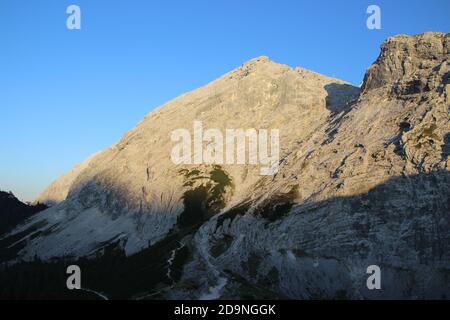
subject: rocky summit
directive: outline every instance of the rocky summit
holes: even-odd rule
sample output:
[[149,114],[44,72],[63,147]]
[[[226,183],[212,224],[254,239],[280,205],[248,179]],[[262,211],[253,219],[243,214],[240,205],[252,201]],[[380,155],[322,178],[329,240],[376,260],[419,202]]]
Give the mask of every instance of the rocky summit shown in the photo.
[[[12,265],[38,260],[44,261],[80,261],[90,287],[112,297],[185,299],[290,298],[311,299],[450,298],[450,34],[425,33],[413,36],[397,35],[382,43],[380,56],[367,70],[361,88],[302,68],[292,68],[261,57],[252,60],[203,87],[174,99],[149,114],[117,143],[93,156],[53,183],[36,201],[53,206],[35,215],[0,239],[1,256]],[[201,121],[205,129],[252,128],[279,129],[279,166],[276,175],[260,176],[259,167],[247,164],[174,164],[171,160],[172,147],[171,132],[181,128],[192,128],[194,121]],[[366,284],[367,266],[380,266],[382,290],[369,290]],[[117,277],[103,282],[101,277],[109,272],[110,257],[114,257]]]

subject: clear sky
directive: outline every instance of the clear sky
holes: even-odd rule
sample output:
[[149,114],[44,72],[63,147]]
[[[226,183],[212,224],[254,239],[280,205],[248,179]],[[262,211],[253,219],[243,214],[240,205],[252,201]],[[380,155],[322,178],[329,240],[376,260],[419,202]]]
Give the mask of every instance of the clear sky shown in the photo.
[[[176,96],[206,84],[250,59],[262,55],[267,55],[274,61],[294,66],[299,66],[342,79],[357,85],[362,81],[365,70],[378,56],[380,43],[386,38],[399,33],[414,34],[429,31],[450,32],[450,0],[340,1],[311,0],[307,1],[261,0],[150,1],[126,0],[0,0],[0,162],[0,189],[13,191],[19,198],[26,201],[34,199],[49,183],[91,154],[113,144],[151,110]],[[66,25],[66,7],[76,3],[81,9],[81,30],[67,30]],[[371,3],[381,7],[381,30],[369,30],[366,26],[367,8]]]

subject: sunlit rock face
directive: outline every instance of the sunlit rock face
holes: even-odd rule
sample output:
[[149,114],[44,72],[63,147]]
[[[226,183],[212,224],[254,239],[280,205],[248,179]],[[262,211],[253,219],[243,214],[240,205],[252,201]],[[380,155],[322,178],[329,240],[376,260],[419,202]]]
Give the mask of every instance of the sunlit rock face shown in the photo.
[[[396,36],[385,41],[380,56],[367,72],[361,90],[342,81],[299,68],[293,69],[261,57],[252,60],[204,87],[176,98],[148,115],[116,144],[94,156],[47,191],[39,200],[54,199],[55,205],[22,225],[0,242],[9,243],[9,257],[17,259],[93,256],[102,255],[106,246],[115,245],[130,257],[139,252],[157,252],[148,263],[161,265],[161,278],[148,287],[148,297],[207,299],[267,297],[302,298],[450,298],[450,207],[449,34],[427,33],[415,36]],[[219,164],[174,165],[170,158],[172,146],[171,131],[181,128],[192,129],[194,121],[202,121],[204,128],[280,129],[280,161],[278,173],[273,176],[261,176],[256,165]],[[378,265],[382,272],[382,290],[368,290],[366,286],[368,265]]]

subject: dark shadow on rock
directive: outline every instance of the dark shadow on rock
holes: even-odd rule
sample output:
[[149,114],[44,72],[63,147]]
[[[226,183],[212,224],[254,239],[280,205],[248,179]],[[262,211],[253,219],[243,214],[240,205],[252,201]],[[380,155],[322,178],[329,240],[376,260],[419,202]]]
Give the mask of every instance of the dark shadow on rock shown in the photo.
[[[324,201],[302,203],[295,206],[289,214],[291,221],[295,221],[296,228],[291,230],[301,230],[301,236],[293,236],[298,245],[289,248],[297,257],[297,262],[304,264],[316,260],[322,261],[319,267],[311,267],[310,272],[296,276],[300,283],[289,285],[299,291],[292,298],[309,296],[336,299],[343,290],[347,290],[345,296],[354,297],[362,296],[369,299],[410,299],[416,297],[424,297],[430,299],[441,299],[450,296],[450,232],[450,172],[443,170],[430,173],[422,173],[417,175],[392,177],[385,182],[360,195],[336,197]],[[383,273],[383,290],[368,290],[366,286],[366,270],[361,269],[361,278],[357,287],[349,274],[362,266],[366,267],[373,264],[380,266]],[[332,260],[335,268],[341,270],[338,275],[341,283],[335,282],[332,289],[320,279],[328,278],[330,270],[326,267]],[[234,217],[226,216],[236,223],[240,218],[245,219],[245,215],[254,214],[264,219],[255,209],[251,212],[240,212]],[[275,210],[269,221],[274,227],[285,218],[285,214],[279,215],[277,220]],[[276,208],[278,203],[274,202],[269,207]],[[303,291],[308,283],[308,292]],[[262,257],[269,253],[262,251]],[[226,250],[220,253],[227,255]],[[228,243],[226,247],[234,247]],[[261,254],[260,243],[258,249]],[[277,250],[287,249],[281,247]]]
[[327,137],[322,143],[322,145],[328,144],[332,142],[338,132],[343,120],[347,114],[351,109],[353,104],[359,96],[360,89],[351,85],[347,84],[332,83],[324,86],[325,90],[327,91],[326,104],[327,109],[330,110],[331,114],[330,120],[328,126],[325,131],[326,131]]
[[326,102],[326,106],[328,110],[329,110],[334,114],[339,113],[345,111],[349,109],[352,101],[358,97],[360,90],[359,88],[348,84],[332,83],[333,84],[328,84],[324,87],[327,92]]
[[446,161],[448,158],[450,154],[450,132],[444,135],[444,143],[442,147],[441,157],[443,161]]
[[[396,245],[403,241],[413,250],[419,264],[425,264],[435,261],[450,261],[450,196],[450,171],[440,170],[430,173],[423,173],[412,176],[400,176],[392,177],[382,184],[376,186],[365,193],[359,195],[336,197],[323,201],[302,203],[294,206],[291,214],[298,214],[300,219],[305,219],[304,232],[311,231],[311,242],[323,236],[328,239],[338,235],[343,230],[349,240],[369,240],[369,248],[378,249],[385,247],[385,252],[390,252],[389,247]],[[393,227],[389,231],[398,236],[395,243],[379,241],[379,235],[375,232],[382,227],[389,228],[389,224]],[[275,210],[268,220],[271,224],[284,218],[286,214],[278,214]],[[329,221],[324,224],[324,230],[315,229],[317,220]],[[274,201],[265,207],[275,208],[280,204],[284,204],[285,200]],[[401,230],[402,224],[408,225],[412,233],[406,236],[405,229]],[[262,218],[267,219],[265,215],[259,215],[260,210],[253,208],[253,212]],[[339,249],[333,249],[329,253],[339,255]],[[247,211],[236,212],[239,217],[245,215]],[[332,225],[339,225],[339,228],[328,230]],[[344,249],[345,245],[337,243],[336,246]],[[236,218],[224,212],[227,218]],[[362,257],[366,254],[361,251]]]
[[10,230],[30,217],[35,214],[48,208],[46,205],[38,203],[35,205],[26,204],[17,199],[11,192],[8,193],[0,190],[0,235]]
[[[269,224],[276,224],[282,219],[295,217],[296,224],[302,226],[301,235],[302,239],[292,251],[303,264],[318,258],[326,265],[332,265],[340,282],[332,286],[339,291],[329,291],[329,287],[319,287],[325,283],[319,281],[329,269],[313,268],[304,275],[309,285],[309,297],[335,298],[339,296],[354,297],[354,290],[358,290],[366,298],[412,298],[416,296],[435,298],[450,297],[450,268],[448,264],[450,258],[450,171],[438,171],[433,173],[408,176],[393,177],[363,194],[329,199],[325,201],[297,204],[290,213],[277,211],[277,201],[284,205],[285,199],[272,198],[274,202],[264,208],[274,208],[272,214],[265,211],[252,210]],[[137,254],[126,257],[118,245],[95,259],[81,258],[69,261],[62,259],[51,262],[34,261],[3,268],[0,273],[0,278],[5,284],[0,291],[0,298],[7,298],[11,291],[16,293],[15,297],[40,298],[52,297],[50,292],[61,292],[66,280],[54,270],[65,270],[63,266],[74,261],[85,271],[84,281],[85,285],[114,298],[130,298],[141,292],[152,292],[156,294],[150,298],[167,298],[163,295],[158,295],[162,288],[178,283],[184,265],[193,259],[190,250],[178,251],[182,239],[190,232],[186,228],[172,231],[163,239]],[[347,272],[349,267],[356,268],[372,264],[380,265],[383,274],[382,291],[368,291],[365,286],[368,274],[361,272],[360,286],[355,289],[355,284]],[[212,254],[219,256],[227,253],[234,240],[231,236],[223,238],[224,244],[213,243],[221,249]],[[240,210],[231,210],[225,213],[227,219],[235,220],[247,214],[249,206]],[[16,290],[14,286],[24,278],[33,280],[33,286],[25,285]],[[167,277],[168,263],[172,252],[176,252],[175,259],[171,267],[171,279]],[[0,247],[5,248],[6,242],[11,243],[7,238],[0,241]],[[267,287],[268,292],[274,291],[274,287]]]

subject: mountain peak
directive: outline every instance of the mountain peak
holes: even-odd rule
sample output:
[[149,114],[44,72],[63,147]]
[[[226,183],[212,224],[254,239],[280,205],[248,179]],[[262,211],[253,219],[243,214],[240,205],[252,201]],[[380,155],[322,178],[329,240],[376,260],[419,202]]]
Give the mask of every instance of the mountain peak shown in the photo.
[[261,63],[272,62],[268,56],[262,55],[249,60],[245,63],[243,64],[250,64]]
[[275,72],[278,70],[284,71],[282,70],[290,69],[288,66],[277,63],[271,60],[266,56],[260,56],[249,60],[245,62],[238,67],[227,74],[224,77],[231,79],[236,79],[238,80],[244,78],[249,75],[255,73],[256,71],[261,72],[266,71],[270,73]]
[[377,60],[368,69],[365,75],[361,92],[363,93],[386,86],[388,90],[397,95],[412,94],[427,91],[435,90],[440,86],[448,83],[449,68],[447,62],[450,49],[450,33],[446,34],[438,32],[427,32],[420,34],[411,36],[405,35],[397,35],[387,39],[381,46],[381,52]]

